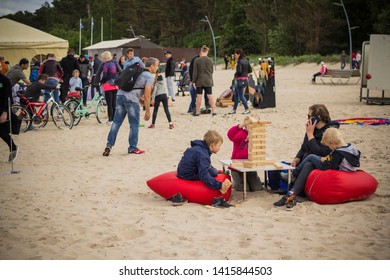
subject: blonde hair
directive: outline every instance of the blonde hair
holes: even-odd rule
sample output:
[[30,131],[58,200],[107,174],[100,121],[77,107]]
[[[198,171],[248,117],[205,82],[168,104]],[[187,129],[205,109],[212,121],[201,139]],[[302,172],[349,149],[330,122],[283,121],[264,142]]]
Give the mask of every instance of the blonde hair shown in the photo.
[[110,51],[106,51],[102,53],[101,56],[103,60],[104,61],[108,61],[112,60],[112,55]]
[[209,50],[209,48],[205,45],[203,45],[201,49],[202,52],[208,52]]
[[206,143],[208,145],[220,143],[222,144],[223,142],[223,138],[217,131],[213,130],[210,130],[206,132],[203,139]]
[[332,127],[327,129],[326,129],[323,135],[322,139],[321,144],[328,146],[329,146],[331,141],[336,145],[336,146],[341,144],[344,140],[342,135],[339,129]]

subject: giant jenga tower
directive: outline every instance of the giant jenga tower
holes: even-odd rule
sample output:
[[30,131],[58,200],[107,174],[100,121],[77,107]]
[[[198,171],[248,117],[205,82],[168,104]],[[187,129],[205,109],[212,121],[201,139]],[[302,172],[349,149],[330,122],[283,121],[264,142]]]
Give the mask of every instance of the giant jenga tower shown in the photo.
[[280,164],[272,160],[266,160],[266,125],[272,123],[269,121],[261,121],[253,117],[249,117],[250,124],[246,126],[248,130],[248,159],[247,161],[232,163],[232,166],[236,165],[241,165],[246,168],[253,168],[257,166],[266,165],[273,165],[278,168],[282,168]]

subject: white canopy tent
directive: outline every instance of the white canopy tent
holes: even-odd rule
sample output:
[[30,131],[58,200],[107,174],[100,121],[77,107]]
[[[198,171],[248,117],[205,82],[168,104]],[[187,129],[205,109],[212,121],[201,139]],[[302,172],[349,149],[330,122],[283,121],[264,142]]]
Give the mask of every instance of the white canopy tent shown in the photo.
[[46,57],[47,53],[54,53],[58,60],[65,56],[66,56],[69,45],[67,40],[62,39],[32,27],[20,23],[6,18],[0,18],[0,56],[2,56],[12,65],[18,64],[21,58],[26,58],[31,62],[37,60],[41,61],[42,57]]

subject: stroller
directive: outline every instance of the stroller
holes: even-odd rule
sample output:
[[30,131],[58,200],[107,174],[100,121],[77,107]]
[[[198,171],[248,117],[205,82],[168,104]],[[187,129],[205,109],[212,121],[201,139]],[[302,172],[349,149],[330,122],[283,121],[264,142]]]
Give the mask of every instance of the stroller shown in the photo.
[[188,70],[183,74],[185,75],[182,75],[177,83],[177,91],[176,96],[178,96],[182,91],[182,96],[185,96],[185,91],[189,91],[189,86],[191,82],[190,79],[189,72]]

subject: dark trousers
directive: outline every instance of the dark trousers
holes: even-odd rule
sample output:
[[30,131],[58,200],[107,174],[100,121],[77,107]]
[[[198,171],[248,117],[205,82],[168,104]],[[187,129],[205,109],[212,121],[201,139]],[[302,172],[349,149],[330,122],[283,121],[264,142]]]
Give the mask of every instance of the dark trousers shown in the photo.
[[113,91],[106,91],[105,93],[105,97],[107,104],[108,113],[109,121],[113,121],[114,115],[115,114],[116,100],[117,91],[115,90]]
[[[189,107],[189,108],[188,112],[190,113],[195,111],[196,105],[196,101],[197,95],[196,91],[191,83],[189,88],[191,100]],[[209,101],[209,100],[206,94],[204,94],[205,107],[208,108],[210,108],[211,107]]]
[[163,104],[164,110],[169,123],[171,122],[171,117],[168,106],[168,98],[166,94],[162,94],[160,95],[156,95],[155,100],[152,119],[152,124],[156,124],[155,123],[157,116],[158,110],[161,102]]
[[315,82],[317,76],[321,76],[321,72],[318,72],[314,74],[312,80],[313,81]]
[[293,192],[297,195],[303,194],[304,192],[306,181],[311,171],[315,169],[315,166],[310,162],[305,162],[296,180],[292,189],[290,190]]
[[6,126],[9,126],[9,122],[5,122],[5,123],[0,124],[0,138],[4,140],[4,141],[9,147],[10,151],[16,150],[16,146],[10,134],[9,133],[9,128]]
[[86,104],[88,92],[88,88],[89,87],[85,88],[88,84],[89,82],[87,77],[83,77],[82,79],[81,77],[83,89],[83,104]]

